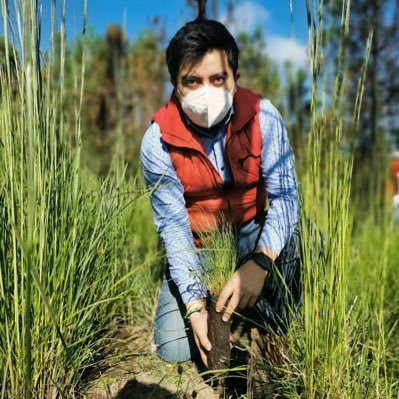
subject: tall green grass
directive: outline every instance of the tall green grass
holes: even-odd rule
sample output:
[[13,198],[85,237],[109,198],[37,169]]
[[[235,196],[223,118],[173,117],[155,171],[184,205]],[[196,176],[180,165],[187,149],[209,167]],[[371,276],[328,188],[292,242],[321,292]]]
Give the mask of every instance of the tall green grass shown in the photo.
[[[132,264],[123,264],[121,259],[130,259],[145,266],[145,254],[126,257],[126,232],[137,233],[145,223],[138,221],[133,227],[135,202],[141,196],[135,181],[125,181],[121,170],[102,181],[81,166],[82,136],[81,119],[84,78],[84,52],[82,63],[75,67],[75,116],[73,121],[69,120],[63,109],[65,90],[65,1],[63,6],[60,30],[61,40],[60,58],[55,60],[55,2],[53,2],[52,47],[44,65],[39,52],[40,11],[35,0],[15,1],[16,20],[11,20],[8,10],[8,2],[1,0],[1,9],[6,43],[10,42],[13,46],[6,47],[5,67],[0,69],[0,320],[0,398],[73,398],[85,372],[97,361],[108,334],[107,326],[119,315],[124,318],[134,306],[134,301],[143,292],[135,292]],[[133,242],[128,248],[134,253],[142,243]],[[67,141],[71,130],[74,134],[73,144]],[[58,81],[53,80],[54,72],[60,77]],[[11,58],[19,60],[13,65]],[[57,64],[60,70],[53,71]]]
[[[346,74],[343,46],[346,35],[350,34],[349,18],[350,0],[343,0],[339,51],[335,69],[324,51],[328,38],[323,1],[307,0],[312,84],[311,93],[311,123],[305,167],[300,168],[306,171],[301,177],[303,204],[301,227],[303,260],[302,264],[303,294],[302,318],[295,321],[287,337],[286,362],[281,368],[280,393],[289,398],[393,398],[398,369],[389,350],[389,339],[393,339],[393,330],[387,331],[386,277],[388,264],[392,265],[388,255],[389,249],[398,237],[386,225],[365,224],[361,230],[353,230],[353,224],[356,213],[351,198],[352,155],[344,152],[345,142],[343,130],[349,126],[345,122],[344,103]],[[366,46],[363,68],[359,75],[359,85],[353,124],[361,115],[361,102],[372,34]],[[398,298],[398,293],[391,293],[394,297]]]

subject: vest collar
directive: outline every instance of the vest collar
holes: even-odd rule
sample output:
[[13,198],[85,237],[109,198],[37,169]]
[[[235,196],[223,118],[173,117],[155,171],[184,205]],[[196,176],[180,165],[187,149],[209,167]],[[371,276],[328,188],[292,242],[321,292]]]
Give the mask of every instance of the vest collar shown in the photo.
[[233,104],[234,109],[234,113],[231,120],[231,130],[233,133],[240,130],[255,116],[259,109],[260,96],[250,91],[250,90],[239,87],[237,87],[237,91],[234,97]]

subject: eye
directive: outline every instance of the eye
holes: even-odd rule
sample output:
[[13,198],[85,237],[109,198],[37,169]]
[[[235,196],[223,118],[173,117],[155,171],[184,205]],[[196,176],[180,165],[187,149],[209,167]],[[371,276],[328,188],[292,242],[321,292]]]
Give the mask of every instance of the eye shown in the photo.
[[212,83],[217,86],[220,86],[224,84],[226,80],[226,77],[221,75],[217,75],[219,76],[215,76],[212,80]]
[[193,79],[191,79],[187,81],[186,84],[189,87],[195,87],[193,86],[197,85],[198,81]]
[[199,79],[195,78],[187,78],[183,79],[183,85],[188,88],[196,88],[200,83]]

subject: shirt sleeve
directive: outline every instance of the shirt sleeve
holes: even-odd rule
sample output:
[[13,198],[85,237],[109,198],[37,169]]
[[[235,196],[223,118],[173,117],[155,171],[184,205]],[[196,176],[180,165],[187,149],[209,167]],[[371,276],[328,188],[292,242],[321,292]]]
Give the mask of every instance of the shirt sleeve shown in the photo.
[[294,159],[292,150],[289,143],[285,124],[278,110],[272,105],[270,101],[263,99],[260,106],[260,125],[262,138],[261,161],[262,174],[264,179],[269,202],[269,207],[263,229],[257,246],[266,247],[274,251],[278,256],[291,236],[298,222],[300,209],[300,202],[298,184],[294,167]]
[[141,159],[145,182],[147,187],[150,191],[150,199],[153,211],[154,221],[159,235],[165,247],[171,276],[178,288],[184,303],[206,297],[206,289],[199,283],[200,263],[196,252],[183,193],[184,189],[174,169],[168,149],[162,139],[158,124],[153,123],[146,132],[141,145]]

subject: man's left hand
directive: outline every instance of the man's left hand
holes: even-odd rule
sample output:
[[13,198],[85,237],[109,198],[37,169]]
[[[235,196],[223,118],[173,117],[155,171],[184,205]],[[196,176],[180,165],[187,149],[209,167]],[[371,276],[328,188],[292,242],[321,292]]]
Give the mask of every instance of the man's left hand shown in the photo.
[[219,312],[224,311],[222,319],[227,322],[237,307],[241,309],[254,306],[261,292],[268,273],[259,266],[252,260],[249,260],[238,269],[235,272],[222,291],[216,305],[216,311]]

